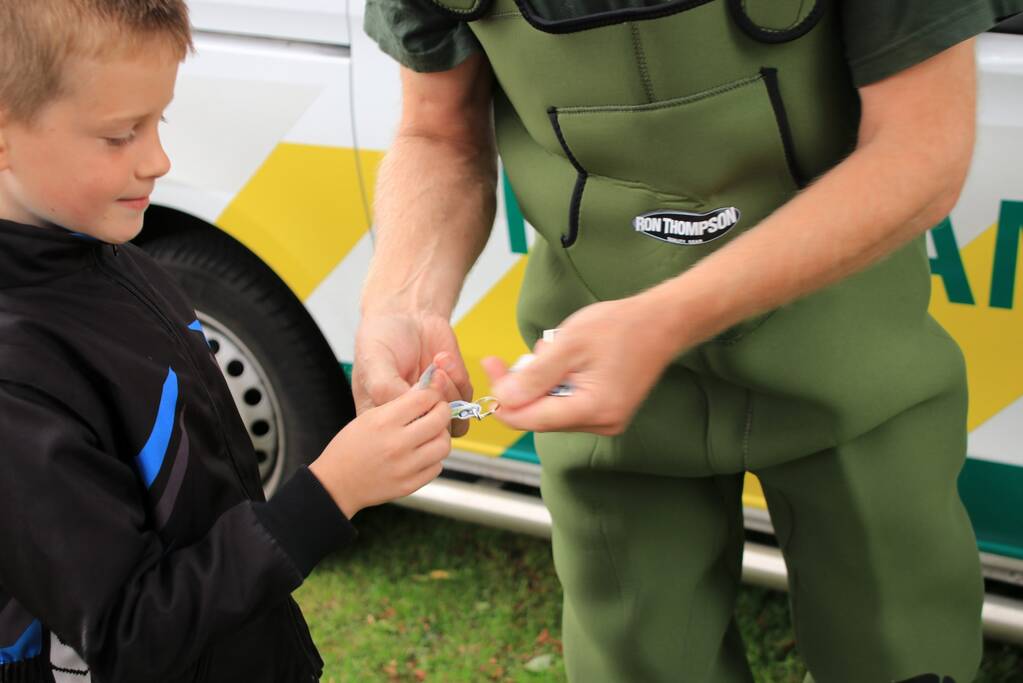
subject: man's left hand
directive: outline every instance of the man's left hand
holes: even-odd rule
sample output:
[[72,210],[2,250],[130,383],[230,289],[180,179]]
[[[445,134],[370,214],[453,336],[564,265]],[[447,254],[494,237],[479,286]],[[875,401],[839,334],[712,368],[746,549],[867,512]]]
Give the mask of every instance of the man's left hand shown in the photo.
[[[566,319],[558,329],[556,340],[550,343],[538,342],[535,359],[523,369],[510,374],[503,360],[493,357],[485,358],[482,363],[492,382],[492,393],[502,406],[494,416],[512,428],[531,431],[582,431],[613,436],[625,430],[636,411],[667,365],[684,347],[661,322],[666,318],[655,310],[655,302],[646,294],[615,301],[601,302],[585,307]],[[547,392],[562,382],[572,387],[571,396],[548,397]]]

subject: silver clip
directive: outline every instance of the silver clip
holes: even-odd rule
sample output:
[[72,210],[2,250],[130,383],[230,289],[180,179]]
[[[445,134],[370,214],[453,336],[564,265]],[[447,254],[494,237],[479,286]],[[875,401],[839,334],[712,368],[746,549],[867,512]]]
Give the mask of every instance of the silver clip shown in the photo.
[[[488,396],[481,398],[477,403],[460,400],[450,402],[451,416],[452,420],[468,420],[474,418],[479,421],[495,413],[500,407],[499,402],[493,397]],[[485,409],[485,403],[489,409]]]

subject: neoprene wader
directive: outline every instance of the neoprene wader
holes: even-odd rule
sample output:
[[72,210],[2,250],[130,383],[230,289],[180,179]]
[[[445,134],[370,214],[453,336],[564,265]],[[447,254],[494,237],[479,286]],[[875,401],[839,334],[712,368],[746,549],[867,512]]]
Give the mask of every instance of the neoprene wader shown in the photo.
[[[980,660],[982,584],[975,538],[955,486],[966,448],[966,387],[962,355],[954,342],[927,313],[931,274],[922,237],[863,273],[767,315],[748,321],[676,359],[623,435],[539,434],[544,499],[552,512],[555,562],[565,592],[564,637],[568,676],[578,683],[730,682],[752,680],[732,614],[740,575],[743,529],[740,493],[745,470],[759,475],[789,571],[790,593],[800,653],[818,683],[878,683],[911,679],[964,683],[973,679]],[[596,301],[627,297],[682,272],[764,218],[854,149],[860,108],[843,56],[838,11],[824,0],[517,0],[434,0],[470,24],[496,73],[495,115],[500,152],[524,214],[542,235],[531,255],[519,308],[520,325],[528,343],[576,310]],[[636,330],[635,353],[644,353],[644,331]]]

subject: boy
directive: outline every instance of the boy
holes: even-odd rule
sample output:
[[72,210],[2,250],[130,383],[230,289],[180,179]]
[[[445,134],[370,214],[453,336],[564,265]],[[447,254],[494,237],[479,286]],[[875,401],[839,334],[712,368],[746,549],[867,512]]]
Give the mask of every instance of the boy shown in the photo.
[[415,390],[349,424],[308,469],[300,469],[269,504],[263,500],[252,447],[189,305],[167,275],[129,241],[137,235],[155,181],[170,169],[157,134],[162,112],[171,101],[177,68],[191,47],[185,0],[0,0],[0,445],[0,681],[317,681],[322,665],[300,612],[289,596],[322,557],[355,538],[349,519],[362,508],[407,494],[435,478],[450,447],[449,409],[437,387],[448,380],[439,372],[426,390]]

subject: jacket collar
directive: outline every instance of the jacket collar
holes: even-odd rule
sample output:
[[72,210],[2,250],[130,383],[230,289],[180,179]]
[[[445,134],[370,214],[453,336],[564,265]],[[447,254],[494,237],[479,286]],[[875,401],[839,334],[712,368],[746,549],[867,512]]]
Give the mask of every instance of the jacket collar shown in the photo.
[[41,228],[0,219],[0,289],[36,284],[61,277],[88,267],[94,263],[94,253],[105,244],[93,238],[58,228]]

